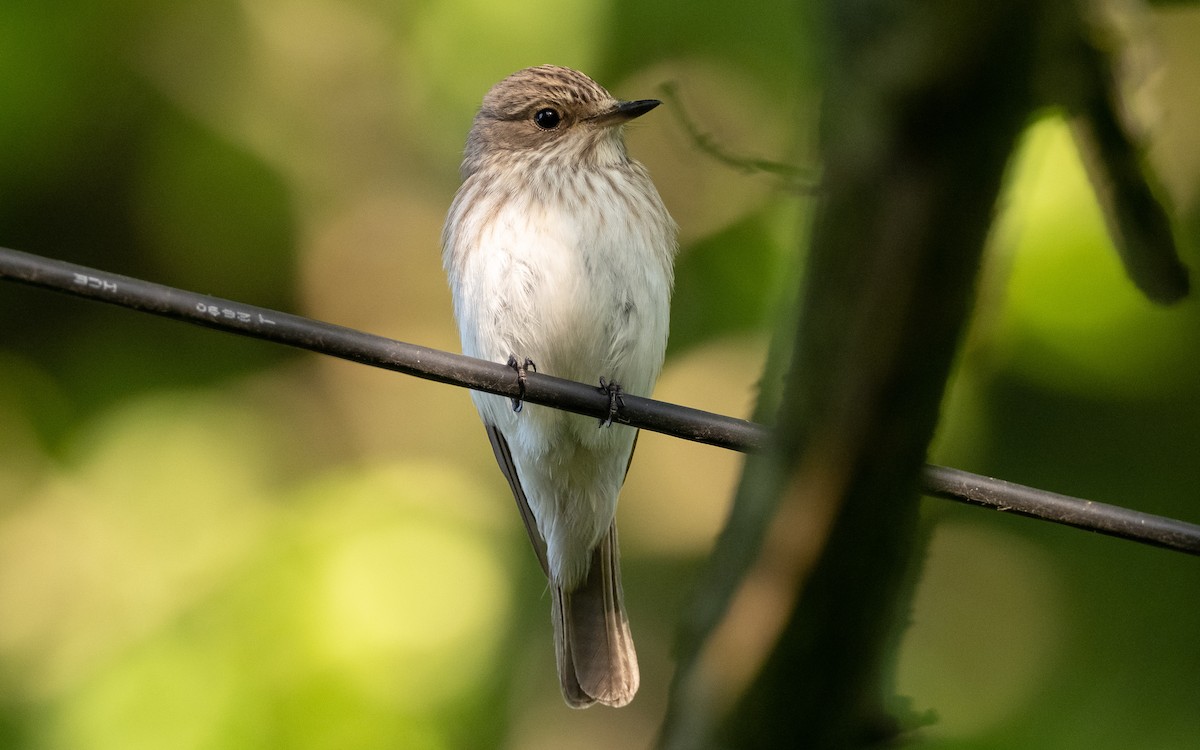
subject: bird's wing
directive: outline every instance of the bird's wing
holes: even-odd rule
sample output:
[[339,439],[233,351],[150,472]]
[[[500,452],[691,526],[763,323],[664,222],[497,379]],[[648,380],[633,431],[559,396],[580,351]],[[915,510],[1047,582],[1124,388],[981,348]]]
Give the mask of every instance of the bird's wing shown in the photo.
[[538,531],[536,521],[522,487],[515,464],[506,440],[498,427],[490,424],[484,424],[499,466],[508,481],[535,553],[544,573],[549,575],[547,558],[546,543]]
[[628,472],[631,466],[634,454],[636,450],[637,441],[640,434],[640,430],[635,432],[634,440],[631,447],[623,479],[627,478]]

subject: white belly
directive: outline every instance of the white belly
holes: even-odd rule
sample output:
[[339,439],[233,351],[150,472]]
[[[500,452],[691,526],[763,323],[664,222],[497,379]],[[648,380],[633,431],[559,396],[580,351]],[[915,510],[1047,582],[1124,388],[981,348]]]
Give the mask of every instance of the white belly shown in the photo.
[[[673,233],[612,222],[579,220],[533,202],[510,201],[507,208],[491,213],[450,271],[464,353],[497,362],[533,360],[539,372],[597,385],[601,376],[632,394],[649,396],[660,371],[667,340],[673,245]],[[472,392],[483,420],[500,428],[511,449],[523,487],[547,545],[551,569],[561,581],[578,577],[586,568],[589,554],[611,523],[636,431],[618,424],[599,430],[596,419],[529,404],[515,414],[507,398]]]

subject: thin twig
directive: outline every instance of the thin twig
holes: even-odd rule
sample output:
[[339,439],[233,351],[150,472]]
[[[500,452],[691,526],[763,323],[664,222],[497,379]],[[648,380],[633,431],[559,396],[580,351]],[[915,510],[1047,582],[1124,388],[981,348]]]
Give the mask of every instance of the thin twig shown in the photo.
[[[490,362],[411,344],[299,316],[196,293],[0,247],[0,277],[6,279],[237,334],[257,338],[439,382],[511,397],[519,396],[519,386],[512,369],[503,363]],[[939,466],[926,465],[921,477],[922,490],[929,495],[1036,518],[1194,555],[1200,555],[1200,525],[1072,497]],[[760,450],[768,440],[767,428],[752,422],[633,395],[625,395],[616,422],[745,453]],[[597,387],[530,371],[525,382],[524,400],[598,418],[609,416],[609,396]]]
[[678,84],[670,81],[661,84],[659,89],[663,97],[670,105],[671,110],[686,133],[694,148],[721,163],[747,174],[762,173],[770,175],[780,180],[786,189],[792,192],[807,195],[816,193],[820,186],[819,170],[814,168],[805,169],[794,165],[753,157],[732,154],[717,143],[714,137],[700,129],[699,125],[689,116],[679,96]]

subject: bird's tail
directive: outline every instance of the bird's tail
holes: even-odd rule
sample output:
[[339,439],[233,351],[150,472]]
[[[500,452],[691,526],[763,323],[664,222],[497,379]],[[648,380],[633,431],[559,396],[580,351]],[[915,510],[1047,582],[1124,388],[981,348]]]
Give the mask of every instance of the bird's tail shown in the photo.
[[572,591],[553,583],[552,614],[559,674],[564,698],[572,708],[585,708],[596,702],[615,707],[623,706],[631,701],[639,686],[640,678],[636,654],[623,604],[616,525],[614,521],[594,552],[586,580]]

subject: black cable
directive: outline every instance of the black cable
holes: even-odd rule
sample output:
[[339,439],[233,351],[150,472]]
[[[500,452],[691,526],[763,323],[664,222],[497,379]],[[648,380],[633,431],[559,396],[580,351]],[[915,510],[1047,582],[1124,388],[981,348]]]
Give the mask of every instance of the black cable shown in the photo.
[[[508,366],[402,342],[299,316],[196,293],[0,247],[0,277],[228,332],[270,341],[426,379],[510,397],[520,396],[514,370]],[[1200,526],[1194,524],[1058,494],[940,466],[926,465],[921,477],[922,490],[929,495],[1036,518],[1200,556]],[[642,397],[624,395],[616,421],[635,427],[742,452],[752,452],[766,445],[768,431],[756,423]],[[600,388],[531,371],[527,377],[524,400],[602,419],[609,416],[609,397]]]
[[[304,317],[201,294],[0,247],[0,277],[216,329],[278,343],[431,380],[511,397],[520,396],[514,370],[505,365],[411,344]],[[631,395],[622,395],[622,407],[615,421],[681,438],[745,452],[761,446],[766,434],[762,427],[751,422]],[[609,396],[598,388],[556,377],[529,372],[523,400],[600,418],[609,416]]]
[[930,495],[1092,531],[1103,534],[1200,556],[1200,525],[1154,515],[1117,506],[1064,495],[942,466],[926,465],[922,473],[921,484],[923,491]]

